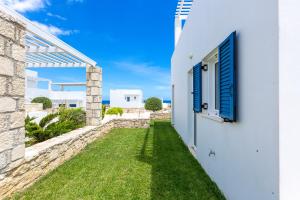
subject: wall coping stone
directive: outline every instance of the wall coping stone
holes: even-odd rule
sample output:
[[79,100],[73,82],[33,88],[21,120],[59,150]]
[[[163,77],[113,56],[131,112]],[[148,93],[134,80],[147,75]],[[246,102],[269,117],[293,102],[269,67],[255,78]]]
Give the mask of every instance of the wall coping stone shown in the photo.
[[67,143],[72,140],[76,139],[97,128],[96,126],[88,126],[81,128],[59,136],[55,137],[40,143],[34,145],[25,149],[25,161],[27,162],[32,160],[39,156],[41,154],[48,151],[48,150],[53,148],[54,146],[63,144]]
[[115,128],[148,128],[150,125],[150,118],[144,118],[140,119],[113,119],[98,126],[87,126],[70,132],[48,140],[34,145],[25,149],[25,158],[15,163],[15,165],[3,174],[0,174],[0,199],[11,196],[13,193],[22,191],[31,185],[49,172],[56,168],[80,152],[89,144],[102,137]]

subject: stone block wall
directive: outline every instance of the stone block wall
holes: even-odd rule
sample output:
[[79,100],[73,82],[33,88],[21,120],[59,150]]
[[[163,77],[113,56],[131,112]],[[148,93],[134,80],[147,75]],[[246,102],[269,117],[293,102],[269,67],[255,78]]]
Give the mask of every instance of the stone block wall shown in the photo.
[[93,126],[97,126],[100,125],[101,121],[102,100],[102,69],[98,67],[90,66],[89,64],[86,69],[86,79],[87,83],[86,85],[87,89],[86,94],[86,107],[87,125]]
[[25,103],[25,111],[26,113],[31,112],[43,111],[43,104],[41,103]]
[[150,119],[153,120],[170,120],[171,118],[171,112],[154,112],[150,114]]
[[0,180],[0,199],[9,196],[15,192],[20,191],[30,186],[40,178],[77,154],[86,147],[86,145],[100,138],[115,128],[148,128],[150,123],[150,119],[116,119],[108,122],[97,127],[91,126],[85,127],[60,136],[35,145],[26,149],[25,158],[24,162],[19,166],[9,171],[4,179]]
[[25,31],[24,24],[0,11],[0,181],[4,179],[7,175],[7,171],[8,171],[17,166],[24,160],[25,147],[24,140],[25,136],[24,123],[24,104],[25,82],[25,48],[24,43]]

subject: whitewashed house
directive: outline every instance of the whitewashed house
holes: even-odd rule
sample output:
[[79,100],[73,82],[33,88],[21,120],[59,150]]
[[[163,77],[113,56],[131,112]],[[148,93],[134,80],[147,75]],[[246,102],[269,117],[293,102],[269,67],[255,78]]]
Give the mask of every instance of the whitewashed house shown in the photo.
[[[53,83],[51,80],[39,77],[37,72],[30,70],[26,70],[25,83],[25,101],[26,103],[30,103],[34,98],[39,97],[46,97],[50,99],[51,99],[54,108],[58,108],[59,106],[72,107],[74,108],[79,107],[85,108],[86,106],[86,92],[84,91],[65,91],[65,87],[75,87],[86,86],[86,83]],[[47,88],[39,87],[41,82],[47,84]],[[60,90],[58,91],[53,89],[54,86],[59,86]]]
[[300,195],[300,116],[300,68],[299,64],[300,46],[300,1],[292,0],[253,0],[249,1],[231,0],[216,1],[212,0],[179,0],[175,18],[175,41],[176,45],[172,58],[172,96],[173,114],[172,123],[185,142],[211,178],[215,181],[228,200],[300,200]]
[[132,108],[142,108],[144,107],[143,98],[143,92],[142,90],[132,89],[117,89],[113,90],[110,90],[110,107]]

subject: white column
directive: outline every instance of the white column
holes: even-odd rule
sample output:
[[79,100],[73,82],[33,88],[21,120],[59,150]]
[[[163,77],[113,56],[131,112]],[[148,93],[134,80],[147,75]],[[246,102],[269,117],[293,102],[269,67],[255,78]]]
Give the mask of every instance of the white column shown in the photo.
[[175,46],[176,46],[179,40],[180,36],[182,32],[182,20],[180,16],[175,16]]
[[52,81],[48,81],[48,91],[52,91]]

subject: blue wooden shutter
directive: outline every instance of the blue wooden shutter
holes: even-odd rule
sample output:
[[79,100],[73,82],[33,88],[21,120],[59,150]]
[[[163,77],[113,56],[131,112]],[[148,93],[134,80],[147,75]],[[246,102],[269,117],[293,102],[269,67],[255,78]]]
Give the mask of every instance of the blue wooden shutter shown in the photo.
[[202,63],[200,63],[193,67],[193,108],[196,113],[202,112],[202,73],[201,66],[202,68]]
[[220,103],[220,116],[226,120],[224,121],[232,121],[230,122],[236,121],[236,64],[236,32],[233,32],[226,40],[219,45],[219,79],[220,79],[219,83],[220,89],[219,93]]

